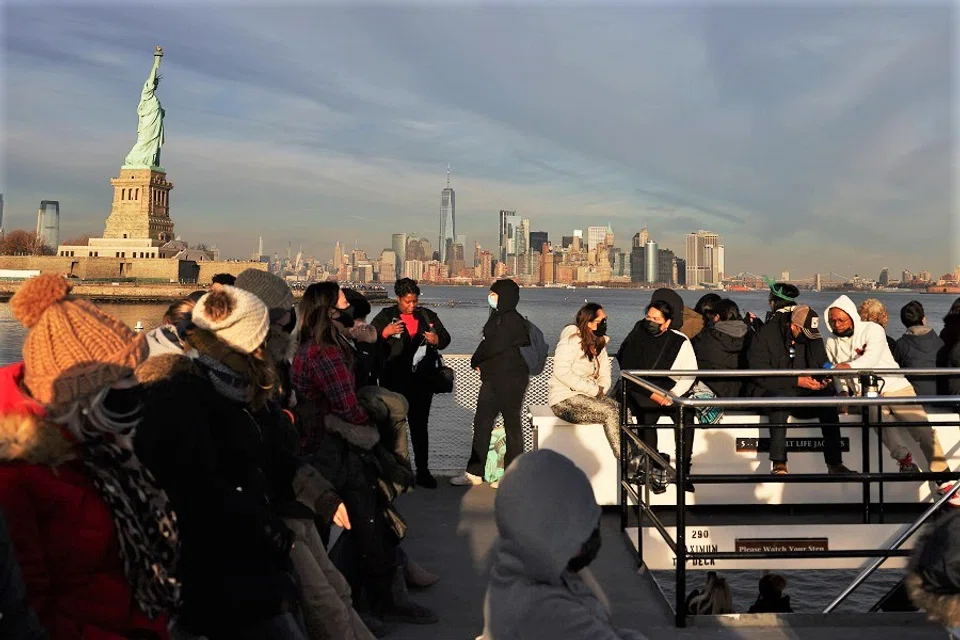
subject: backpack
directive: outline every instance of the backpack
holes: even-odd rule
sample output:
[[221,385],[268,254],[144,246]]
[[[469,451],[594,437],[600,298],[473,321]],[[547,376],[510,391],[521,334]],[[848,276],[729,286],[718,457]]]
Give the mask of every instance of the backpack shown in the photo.
[[527,328],[529,337],[529,345],[519,347],[520,352],[528,367],[530,376],[540,375],[544,369],[549,349],[542,332],[538,327],[524,317],[524,322]]

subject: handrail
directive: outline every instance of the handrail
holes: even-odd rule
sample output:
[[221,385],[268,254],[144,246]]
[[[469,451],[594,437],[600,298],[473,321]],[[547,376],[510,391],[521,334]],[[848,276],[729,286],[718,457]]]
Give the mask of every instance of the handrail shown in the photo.
[[[947,395],[927,396],[881,396],[873,398],[863,397],[833,396],[826,397],[794,396],[727,398],[718,398],[701,399],[678,396],[640,377],[647,375],[662,377],[669,373],[669,378],[694,377],[705,378],[711,373],[729,373],[708,371],[700,372],[675,372],[668,370],[621,370],[621,378],[626,379],[650,392],[669,397],[674,405],[694,408],[703,407],[718,407],[741,408],[764,407],[817,406],[846,406],[859,407],[905,405],[955,405],[960,401],[960,397]],[[784,376],[782,371],[752,370],[737,371],[737,376],[715,376],[744,378],[767,377],[777,373],[778,377],[823,376],[826,370],[794,370]],[[855,375],[866,373],[876,373],[890,370],[858,370]],[[951,369],[956,375],[960,375],[960,369]],[[942,375],[955,375],[950,372]]]
[[[858,483],[863,485],[863,523],[871,523],[870,485],[879,484],[880,519],[883,523],[883,482],[903,482],[959,480],[960,472],[954,471],[918,473],[882,473],[882,460],[879,473],[870,471],[869,452],[870,426],[878,428],[918,424],[913,422],[884,421],[878,412],[869,411],[871,407],[902,405],[957,405],[960,401],[957,396],[788,397],[718,398],[696,399],[678,396],[646,380],[644,376],[679,378],[738,378],[816,376],[857,377],[865,374],[906,376],[913,375],[960,376],[960,369],[866,369],[854,370],[797,369],[793,370],[737,370],[721,371],[621,370],[621,432],[629,437],[621,437],[621,530],[627,529],[629,507],[626,497],[634,498],[638,521],[637,560],[643,564],[643,524],[648,519],[675,553],[676,599],[674,611],[678,628],[686,625],[685,610],[687,559],[709,559],[722,560],[756,558],[876,558],[824,613],[829,613],[888,558],[908,556],[911,551],[899,549],[932,514],[960,491],[960,481],[942,496],[887,549],[850,549],[825,551],[755,552],[688,551],[686,545],[686,493],[683,488],[686,482],[710,484],[761,483]],[[699,407],[763,408],[796,406],[860,407],[864,472],[853,475],[839,474],[760,475],[756,474],[703,474],[687,473],[686,466],[689,462],[684,452],[689,428],[724,428],[717,425],[686,424],[684,413]],[[659,455],[646,455],[645,492],[634,491],[627,473],[627,465],[631,454],[627,448],[628,442],[648,454],[652,448],[642,443],[632,429],[638,425],[629,424],[627,408],[631,386],[635,385],[650,393],[658,393],[672,400],[672,405],[663,406],[665,415],[672,415],[674,422],[669,425],[640,425],[647,428],[668,429],[674,432],[676,449],[675,466],[665,465],[667,482],[676,483],[675,534],[671,537],[652,507],[650,495],[650,461],[652,456],[658,463],[664,462]]]
[[[898,550],[908,539],[914,535],[927,520],[960,490],[960,482],[956,483],[933,504],[892,543],[888,549],[890,551]],[[866,567],[841,593],[823,610],[824,615],[830,613],[838,606],[871,575],[882,565],[886,558],[877,558]]]

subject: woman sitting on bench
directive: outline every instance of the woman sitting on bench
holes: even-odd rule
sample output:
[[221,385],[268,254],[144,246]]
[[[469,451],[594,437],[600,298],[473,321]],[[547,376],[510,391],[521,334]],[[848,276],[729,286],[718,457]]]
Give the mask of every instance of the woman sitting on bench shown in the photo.
[[575,324],[564,327],[555,351],[553,374],[550,379],[548,402],[554,414],[560,418],[574,424],[603,424],[606,436],[616,458],[620,458],[620,414],[618,402],[606,396],[611,386],[611,363],[606,348],[608,340],[606,336],[607,324],[606,314],[599,304],[587,303],[577,312]]

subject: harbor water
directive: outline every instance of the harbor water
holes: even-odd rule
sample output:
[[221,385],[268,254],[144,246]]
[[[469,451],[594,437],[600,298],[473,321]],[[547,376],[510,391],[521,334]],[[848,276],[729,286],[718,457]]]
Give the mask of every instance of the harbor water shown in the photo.
[[[563,326],[572,322],[579,307],[587,300],[600,303],[607,310],[612,353],[642,315],[650,297],[650,291],[611,289],[559,289],[523,288],[519,311],[540,327],[549,344],[555,343]],[[424,286],[421,301],[436,311],[453,338],[447,353],[470,354],[480,340],[481,329],[487,317],[486,287]],[[798,612],[813,612],[821,610],[856,576],[856,571],[785,571],[794,610]],[[900,308],[910,300],[917,299],[924,305],[930,325],[937,331],[942,327],[942,320],[956,296],[924,294],[912,292],[896,293],[848,293],[857,305],[868,297],[876,297],[886,305],[890,318],[887,333],[896,339],[904,332],[898,316]],[[18,360],[26,331],[13,316],[9,303],[0,303],[0,365]],[[840,611],[865,611],[897,582],[901,572],[891,570],[878,572],[841,607]],[[140,321],[145,328],[157,326],[167,305],[101,304],[103,308],[133,327]],[[737,611],[744,613],[756,598],[759,573],[755,571],[725,571],[722,575],[730,582]],[[735,300],[744,312],[751,311],[763,318],[768,310],[767,292],[718,292]],[[822,315],[824,310],[840,293],[834,292],[815,293],[803,291],[799,302],[809,304]],[[658,572],[654,575],[672,602],[672,572]],[[688,589],[702,587],[705,573],[689,572]],[[705,291],[680,292],[686,304],[692,306]],[[469,428],[469,425],[451,425],[446,428]],[[442,429],[446,425],[432,425],[432,429]],[[380,307],[374,306],[373,315]]]

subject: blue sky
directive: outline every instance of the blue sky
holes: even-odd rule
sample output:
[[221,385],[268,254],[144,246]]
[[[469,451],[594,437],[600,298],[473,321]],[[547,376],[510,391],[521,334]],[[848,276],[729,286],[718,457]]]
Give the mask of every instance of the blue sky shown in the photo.
[[946,271],[960,261],[956,181],[957,10],[947,3],[853,4],[849,3],[479,4],[155,3],[135,1],[118,4],[8,2],[3,10],[3,85],[5,227],[32,226],[39,199],[61,200],[61,234],[101,233],[111,198],[109,182],[136,138],[136,104],[157,43],[165,48],[159,97],[167,113],[163,163],[175,188],[170,199],[177,232],[190,241],[214,241],[230,256],[248,256],[262,233],[268,251],[303,244],[305,252],[329,259],[335,239],[378,253],[398,230],[436,237],[446,164],[452,164],[459,232],[492,248],[499,209],[514,209],[556,239],[573,228],[611,223],[623,248],[644,223],[661,245],[682,251],[682,234],[704,227],[724,235],[728,271],[812,273],[813,268],[875,277],[881,268]]

